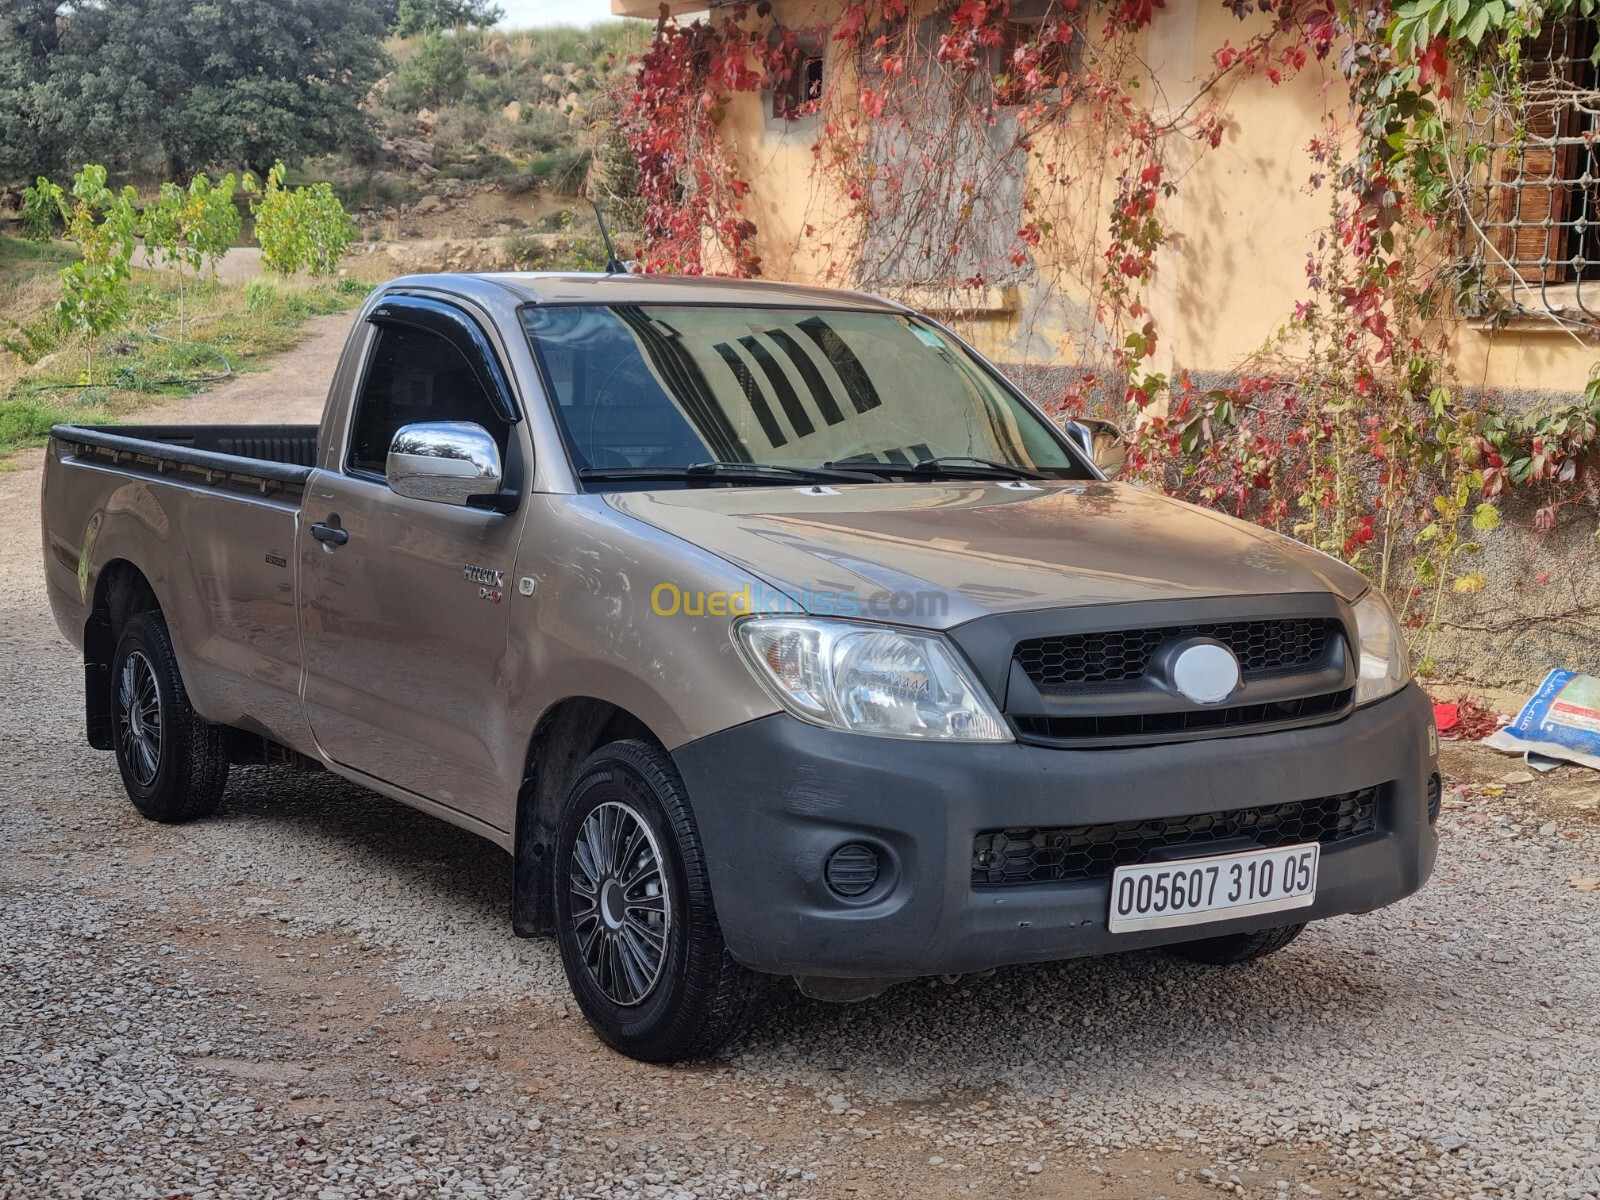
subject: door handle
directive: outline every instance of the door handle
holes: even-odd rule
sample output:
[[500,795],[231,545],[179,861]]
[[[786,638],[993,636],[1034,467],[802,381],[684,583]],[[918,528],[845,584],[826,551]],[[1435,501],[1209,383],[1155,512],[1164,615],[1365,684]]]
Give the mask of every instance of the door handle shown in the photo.
[[315,523],[310,526],[311,535],[318,541],[335,546],[347,544],[349,537],[348,531],[336,524],[320,523]]

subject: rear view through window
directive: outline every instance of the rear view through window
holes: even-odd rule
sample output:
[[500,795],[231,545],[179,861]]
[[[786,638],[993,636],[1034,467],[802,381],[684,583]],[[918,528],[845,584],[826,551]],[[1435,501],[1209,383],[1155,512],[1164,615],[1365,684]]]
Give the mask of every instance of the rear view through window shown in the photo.
[[674,468],[703,462],[760,463],[806,468],[829,464],[909,464],[938,458],[976,459],[1061,477],[1087,477],[1054,432],[959,344],[933,327],[897,314],[848,311],[618,305],[525,308],[523,321],[546,375],[568,445],[577,467],[595,469]]

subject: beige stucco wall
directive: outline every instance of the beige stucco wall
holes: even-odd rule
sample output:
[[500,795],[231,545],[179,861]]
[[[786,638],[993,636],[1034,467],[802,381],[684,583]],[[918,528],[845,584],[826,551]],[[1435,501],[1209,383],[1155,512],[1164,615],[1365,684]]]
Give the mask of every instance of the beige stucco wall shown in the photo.
[[[1227,132],[1216,149],[1172,138],[1167,144],[1168,174],[1179,190],[1162,202],[1162,221],[1171,233],[1144,298],[1162,338],[1154,368],[1221,374],[1237,369],[1286,323],[1297,303],[1308,299],[1305,264],[1329,218],[1330,191],[1308,186],[1315,170],[1308,144],[1348,117],[1347,94],[1335,63],[1311,61],[1298,76],[1277,86],[1260,76],[1226,81],[1221,92]],[[839,271],[861,230],[844,219],[836,182],[813,154],[822,118],[773,120],[768,97],[746,94],[731,101],[721,129],[753,187],[745,208],[757,228],[764,273],[771,278],[847,285],[852,281]],[[1086,289],[1074,285],[1082,270],[1058,262],[1072,237],[1082,246],[1103,245],[1113,163],[1078,162],[1079,197],[1051,195],[1035,172],[1027,187],[1047,204],[1056,203],[1074,231],[1039,248],[1039,278],[1051,280],[1048,290],[1029,283],[982,297],[990,312],[944,315],[983,351],[1000,362],[1061,366],[1104,358]],[[1594,347],[1533,321],[1496,331],[1463,327],[1451,341],[1450,354],[1459,384],[1508,393],[1573,393],[1581,390],[1597,358]],[[1157,12],[1142,47],[1166,105],[1183,106],[1212,69],[1212,56],[1224,43],[1242,44],[1253,31],[1219,5],[1175,0]],[[839,10],[838,0],[776,0],[771,20],[795,30],[830,23]],[[828,85],[836,98],[855,96],[855,63],[836,46],[829,46]],[[936,308],[938,298],[923,294],[909,299]]]

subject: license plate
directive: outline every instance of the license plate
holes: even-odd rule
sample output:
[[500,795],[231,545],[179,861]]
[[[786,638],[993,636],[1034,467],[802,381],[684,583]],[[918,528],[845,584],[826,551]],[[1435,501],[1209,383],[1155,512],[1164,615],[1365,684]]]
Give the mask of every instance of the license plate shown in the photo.
[[1114,933],[1200,924],[1308,906],[1314,902],[1321,845],[1306,843],[1286,847],[1119,867],[1113,874],[1108,929]]

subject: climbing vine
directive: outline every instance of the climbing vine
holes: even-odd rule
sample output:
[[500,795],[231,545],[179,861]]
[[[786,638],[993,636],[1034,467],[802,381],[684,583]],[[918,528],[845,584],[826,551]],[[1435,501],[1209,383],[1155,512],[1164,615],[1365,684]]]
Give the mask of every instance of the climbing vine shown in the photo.
[[[1528,319],[1479,224],[1490,145],[1484,114],[1519,127],[1528,108],[1523,48],[1545,23],[1596,15],[1600,0],[1216,0],[1240,20],[1240,36],[1215,47],[1207,73],[1170,96],[1143,61],[1143,36],[1164,0],[847,1],[823,28],[783,29],[766,3],[720,8],[716,22],[681,25],[663,17],[628,104],[626,131],[639,165],[648,269],[759,275],[772,252],[751,215],[747,165],[727,127],[736,96],[786,90],[804,44],[830,44],[830,87],[794,127],[811,139],[813,197],[786,272],[918,298],[937,288],[976,308],[986,292],[1026,283],[1059,353],[1079,365],[1076,380],[1046,403],[1061,413],[1099,412],[1127,431],[1129,471],[1175,493],[1291,533],[1368,571],[1413,627],[1424,668],[1449,595],[1478,593],[1488,582],[1472,561],[1507,500],[1531,506],[1533,533],[1549,532],[1566,513],[1594,515],[1600,382],[1575,401],[1514,414],[1451,378],[1450,336],[1465,321]],[[1306,265],[1307,294],[1286,323],[1225,382],[1205,385],[1157,370],[1161,337],[1147,295],[1172,232],[1164,209],[1200,158],[1227,138],[1227,96],[1245,77],[1280,85],[1314,62],[1330,64],[1347,81],[1350,107],[1307,147],[1307,187],[1326,198],[1328,222]],[[1570,317],[1555,317],[1587,341],[1595,331]]]

